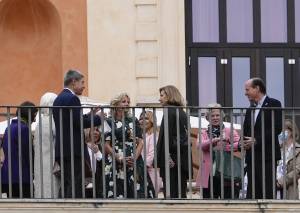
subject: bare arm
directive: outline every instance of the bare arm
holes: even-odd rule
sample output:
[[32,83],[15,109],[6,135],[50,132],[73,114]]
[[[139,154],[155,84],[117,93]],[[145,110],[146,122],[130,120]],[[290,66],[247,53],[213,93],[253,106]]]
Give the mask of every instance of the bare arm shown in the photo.
[[144,143],[142,139],[138,138],[136,140],[137,145],[136,150],[136,155],[135,160],[140,156],[143,149],[143,145]]
[[143,149],[143,140],[139,138],[137,138],[136,141],[137,144],[136,151],[135,159],[134,159],[130,156],[126,157],[126,162],[129,167],[132,167],[134,164],[134,160],[137,160],[139,156],[140,156]]
[[107,154],[112,155],[113,151],[111,145],[110,146],[110,141],[106,141],[104,145],[105,154]]

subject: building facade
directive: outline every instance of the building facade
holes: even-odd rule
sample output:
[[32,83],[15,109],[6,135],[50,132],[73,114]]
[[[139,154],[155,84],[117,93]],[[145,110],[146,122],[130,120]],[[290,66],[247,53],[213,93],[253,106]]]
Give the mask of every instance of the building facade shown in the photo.
[[125,0],[0,0],[0,60],[1,82],[0,105],[15,105],[25,100],[33,100],[37,105],[41,95],[46,91],[59,92],[62,87],[64,72],[70,68],[79,69],[86,75],[86,94],[91,98],[106,103],[119,92],[128,92],[133,103],[158,103],[158,87],[170,84],[177,86],[188,101],[188,105],[206,106],[209,102],[218,102],[225,106],[245,107],[249,105],[243,94],[243,84],[248,77],[261,76],[266,82],[270,96],[280,99],[285,106],[299,106],[300,102],[298,96],[300,73],[299,69],[300,15],[300,0]]
[[86,0],[33,0],[0,0],[0,31],[0,56],[1,84],[0,105],[15,105],[25,100],[33,100],[37,105],[41,95],[47,91],[59,92],[62,87],[64,72],[70,68],[80,69],[85,75],[87,88],[84,94],[102,102],[108,102],[117,94],[125,91],[129,93],[133,103],[149,103],[158,102],[158,87],[168,84],[175,84],[185,95],[185,67],[184,0],[178,0]]
[[187,98],[190,104],[204,106],[212,102],[220,102],[223,106],[246,107],[250,104],[244,96],[244,82],[251,77],[260,77],[265,80],[268,94],[280,100],[284,107],[300,106],[299,88],[300,72],[299,66],[300,62],[300,0],[294,0],[187,0],[186,5],[186,15],[187,55],[189,59],[187,77]]

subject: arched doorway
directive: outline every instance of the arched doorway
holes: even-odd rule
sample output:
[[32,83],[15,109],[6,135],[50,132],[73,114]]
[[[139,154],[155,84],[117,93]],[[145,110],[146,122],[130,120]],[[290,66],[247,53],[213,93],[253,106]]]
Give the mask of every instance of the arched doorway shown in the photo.
[[0,54],[0,83],[1,87],[0,92],[0,105],[17,105],[26,100],[32,101],[36,104],[39,104],[39,100],[42,94],[47,91],[58,92],[62,86],[62,53],[61,24],[59,15],[55,7],[47,0],[4,0],[0,2]]

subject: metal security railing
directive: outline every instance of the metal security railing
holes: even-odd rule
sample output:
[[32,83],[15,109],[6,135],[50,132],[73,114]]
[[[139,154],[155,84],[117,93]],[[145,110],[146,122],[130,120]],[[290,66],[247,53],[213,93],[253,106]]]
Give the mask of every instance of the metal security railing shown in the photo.
[[300,108],[261,108],[259,112],[254,108],[232,108],[228,107],[216,108],[184,107],[133,107],[129,108],[93,107],[35,107],[1,106],[1,145],[0,198],[92,198],[115,199],[271,199],[299,199],[298,181],[300,174],[300,156],[299,133],[298,128]]

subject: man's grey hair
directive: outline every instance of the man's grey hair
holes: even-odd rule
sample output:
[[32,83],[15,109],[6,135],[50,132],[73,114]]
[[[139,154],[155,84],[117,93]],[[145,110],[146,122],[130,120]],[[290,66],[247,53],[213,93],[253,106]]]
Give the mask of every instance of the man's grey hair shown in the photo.
[[80,80],[85,76],[78,71],[76,70],[70,70],[65,74],[64,79],[64,85],[65,87],[70,85],[73,80],[77,80],[76,81]]

